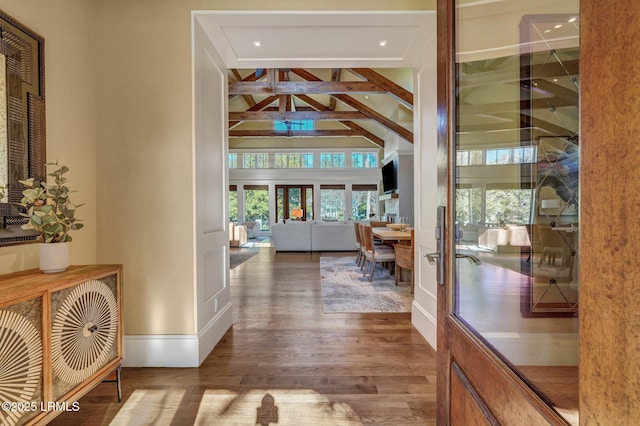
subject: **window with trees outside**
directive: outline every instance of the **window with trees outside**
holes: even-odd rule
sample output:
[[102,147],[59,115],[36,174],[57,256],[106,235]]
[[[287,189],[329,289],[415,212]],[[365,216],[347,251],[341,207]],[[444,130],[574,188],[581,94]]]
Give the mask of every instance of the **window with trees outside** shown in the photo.
[[335,152],[328,153],[320,153],[320,168],[345,168],[345,153]]
[[352,185],[352,209],[351,220],[368,220],[377,213],[378,203],[378,189],[376,185]]
[[243,168],[269,168],[268,159],[268,153],[244,153],[243,156]]
[[456,153],[456,166],[462,166],[487,165],[522,164],[537,163],[537,152],[534,146],[522,146],[520,147],[515,147],[495,148],[483,150],[458,150]]
[[457,221],[463,224],[477,224],[492,227],[508,224],[518,224],[522,225],[530,223],[532,194],[532,188],[510,188],[488,187],[486,188],[460,188],[456,190]]
[[[313,185],[276,185],[276,212],[277,216],[276,221],[279,222],[284,219],[309,220],[313,220]],[[302,210],[303,217],[296,217],[294,210]]]
[[261,231],[267,231],[270,229],[269,216],[269,193],[267,185],[244,185],[244,201],[245,221],[259,221],[261,224]]
[[230,169],[235,168],[237,168],[237,154],[235,153],[229,153],[228,156],[228,164]]
[[371,168],[378,167],[378,155],[373,152],[353,152],[351,155],[352,167],[357,168]]
[[345,220],[345,185],[320,185],[321,211],[321,219],[329,221],[341,221]]
[[229,220],[232,222],[238,222],[238,206],[237,189],[237,185],[229,185]]
[[275,168],[313,168],[313,153],[275,153]]

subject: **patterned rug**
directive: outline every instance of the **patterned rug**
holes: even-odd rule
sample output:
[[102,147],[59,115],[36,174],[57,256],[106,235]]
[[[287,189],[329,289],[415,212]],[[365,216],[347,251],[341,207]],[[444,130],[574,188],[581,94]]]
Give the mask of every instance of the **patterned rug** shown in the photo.
[[244,249],[241,251],[230,251],[230,269],[233,269],[248,260],[259,252],[259,249]]
[[413,297],[410,293],[410,286],[405,283],[395,285],[393,276],[389,275],[388,271],[380,266],[376,267],[374,274],[373,281],[369,283],[369,276],[364,277],[361,270],[355,263],[355,257],[320,257],[320,266],[322,289],[323,313],[357,313],[380,312],[410,312]]
[[261,247],[270,247],[272,246],[271,242],[271,238],[267,236],[268,237],[258,237],[250,239],[245,244],[241,245],[242,248]]

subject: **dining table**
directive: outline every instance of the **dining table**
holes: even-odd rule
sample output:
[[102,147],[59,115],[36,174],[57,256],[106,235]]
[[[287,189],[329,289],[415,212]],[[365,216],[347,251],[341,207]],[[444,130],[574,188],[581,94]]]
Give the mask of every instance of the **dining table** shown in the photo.
[[410,227],[407,227],[405,231],[397,230],[386,227],[373,227],[372,232],[374,237],[384,242],[390,242],[399,241],[397,242],[406,241],[410,242],[411,236]]

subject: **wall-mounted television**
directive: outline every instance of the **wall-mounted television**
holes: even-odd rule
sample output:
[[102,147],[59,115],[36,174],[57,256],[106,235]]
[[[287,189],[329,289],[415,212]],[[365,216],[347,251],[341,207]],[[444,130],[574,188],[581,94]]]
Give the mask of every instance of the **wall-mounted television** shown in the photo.
[[385,194],[396,193],[398,189],[397,168],[398,163],[396,158],[382,166],[382,174],[383,190]]

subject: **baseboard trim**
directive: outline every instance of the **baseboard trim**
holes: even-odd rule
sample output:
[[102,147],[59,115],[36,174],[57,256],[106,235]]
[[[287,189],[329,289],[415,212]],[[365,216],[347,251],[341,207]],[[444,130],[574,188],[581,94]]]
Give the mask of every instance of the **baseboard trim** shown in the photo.
[[199,357],[199,361],[198,366],[202,363],[221,339],[229,328],[233,325],[232,306],[232,302],[228,302],[199,332],[199,349],[198,353]]
[[123,366],[128,367],[197,367],[202,363],[232,324],[232,306],[229,302],[221,311],[204,326],[198,335],[125,335],[123,340],[124,350]]
[[437,350],[437,318],[432,315],[421,305],[415,300],[412,302],[412,324],[435,350]]
[[197,335],[125,335],[123,340],[124,350],[124,357],[123,366],[128,367],[199,367],[198,350],[199,344]]

